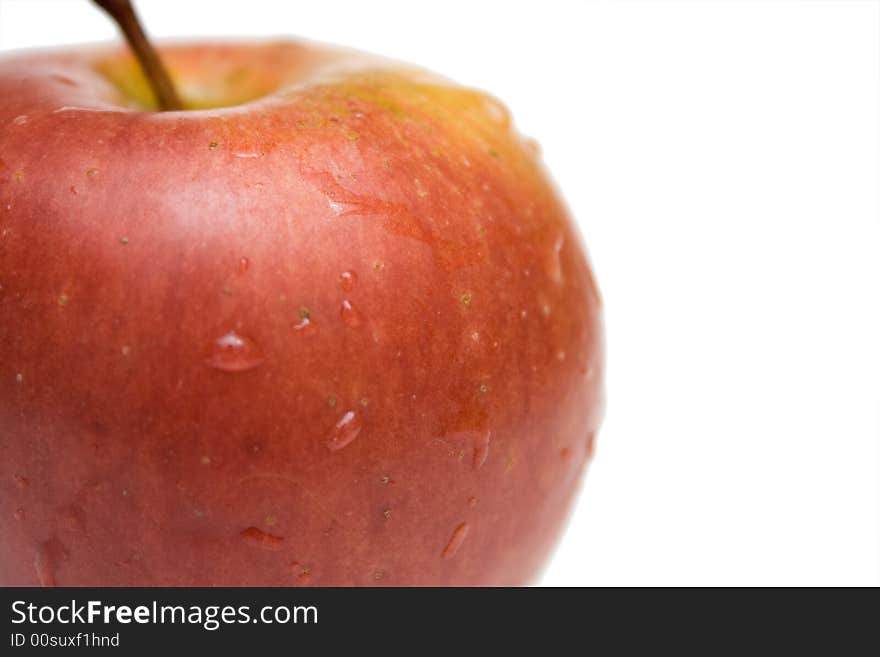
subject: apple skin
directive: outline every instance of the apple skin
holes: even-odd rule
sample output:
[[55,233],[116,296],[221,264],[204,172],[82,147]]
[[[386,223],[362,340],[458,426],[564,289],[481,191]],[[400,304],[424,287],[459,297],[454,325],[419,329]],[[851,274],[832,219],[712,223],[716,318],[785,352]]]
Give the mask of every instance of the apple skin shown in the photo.
[[294,42],[174,45],[160,49],[192,111],[148,112],[149,94],[125,49],[99,47],[6,55],[0,66],[0,585],[149,586],[521,585],[535,582],[560,534],[592,452],[602,407],[603,348],[599,298],[579,236],[531,141],[518,135],[499,101],[409,66],[330,47]]

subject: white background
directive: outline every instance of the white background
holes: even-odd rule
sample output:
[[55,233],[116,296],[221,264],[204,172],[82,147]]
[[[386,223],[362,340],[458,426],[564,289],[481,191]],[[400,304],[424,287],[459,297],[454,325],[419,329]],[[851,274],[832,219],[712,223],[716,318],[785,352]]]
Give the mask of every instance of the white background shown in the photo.
[[[878,468],[880,464],[880,222],[878,216],[880,81],[880,4],[871,1],[675,2],[325,0],[321,2],[141,0],[137,6],[154,36],[290,34],[352,46],[424,65],[468,84],[486,88],[509,103],[522,130],[540,139],[547,160],[580,223],[606,300],[609,404],[597,454],[569,530],[543,580],[547,585],[822,585],[877,584],[880,566]],[[84,0],[0,0],[0,49],[114,38],[112,25]]]

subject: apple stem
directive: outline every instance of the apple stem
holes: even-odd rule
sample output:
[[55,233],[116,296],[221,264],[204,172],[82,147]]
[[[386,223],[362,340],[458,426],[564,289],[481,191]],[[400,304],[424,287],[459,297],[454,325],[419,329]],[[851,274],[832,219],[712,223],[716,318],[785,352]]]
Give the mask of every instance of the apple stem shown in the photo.
[[123,33],[140,64],[146,78],[157,100],[160,111],[182,110],[183,106],[171,80],[158,54],[149,41],[130,0],[92,0],[95,4],[102,8],[114,21]]

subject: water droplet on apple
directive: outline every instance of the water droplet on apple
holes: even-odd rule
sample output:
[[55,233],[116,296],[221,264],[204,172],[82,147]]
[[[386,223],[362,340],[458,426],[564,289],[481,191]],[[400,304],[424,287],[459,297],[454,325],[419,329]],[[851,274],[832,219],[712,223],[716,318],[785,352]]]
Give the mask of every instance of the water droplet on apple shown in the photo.
[[53,566],[50,562],[50,558],[43,545],[36,552],[34,558],[34,567],[39,587],[52,587],[56,586]]
[[73,113],[80,112],[106,114],[121,114],[127,111],[123,109],[111,108],[86,107],[78,106],[63,106],[53,110],[53,114]]
[[316,328],[314,324],[308,317],[300,318],[300,321],[293,325],[294,331],[301,335],[311,335],[315,332]]
[[336,423],[329,433],[325,441],[326,447],[332,452],[341,450],[355,440],[360,432],[362,427],[361,421],[358,415],[353,411],[347,411]]
[[476,507],[478,500],[475,496],[472,496],[468,498],[468,506],[472,508]]
[[247,272],[249,268],[249,260],[245,257],[241,257],[239,261],[239,273],[243,274]]
[[355,286],[357,282],[357,275],[352,271],[345,271],[340,274],[339,280],[340,284],[344,291],[351,291]]
[[26,115],[19,115],[13,119],[12,123],[17,126],[25,125],[29,121],[29,117]]
[[531,155],[536,158],[541,157],[542,153],[542,149],[539,142],[535,139],[530,137],[525,137],[524,140],[525,146]]
[[66,76],[58,74],[51,74],[50,78],[58,82],[66,85],[72,87],[78,86],[78,83],[74,80]]
[[508,128],[511,123],[511,116],[509,111],[506,106],[497,99],[487,94],[484,98],[484,108],[486,113],[492,121],[498,124],[503,128]]
[[284,537],[273,535],[265,532],[255,527],[251,526],[240,532],[240,536],[249,544],[258,548],[271,551],[278,551],[283,547]]
[[14,511],[13,516],[16,521],[21,521],[23,520],[25,516],[25,512],[23,508],[18,508]]
[[359,311],[354,308],[348,300],[343,300],[340,312],[340,315],[344,323],[351,328],[358,328],[363,322],[363,318]]
[[560,234],[555,240],[546,264],[546,271],[548,276],[554,283],[558,285],[564,282],[560,253],[564,245],[564,236]]
[[467,523],[461,523],[456,527],[451,536],[442,553],[442,557],[445,559],[449,559],[455,556],[468,534],[469,528]]
[[205,363],[212,368],[227,372],[240,372],[252,369],[260,365],[263,361],[263,357],[253,341],[232,331],[213,341],[210,355],[206,358]]
[[311,313],[309,309],[303,306],[299,311],[299,321],[293,325],[294,331],[301,335],[313,335],[317,328],[311,319]]
[[16,485],[20,490],[24,490],[28,487],[29,483],[28,479],[26,477],[19,475],[14,475],[13,479]]
[[586,447],[586,453],[588,462],[592,460],[594,454],[595,448],[595,431],[590,431],[587,436]]
[[44,587],[54,587],[57,585],[56,578],[56,572],[58,561],[67,556],[67,549],[55,536],[39,545],[34,556],[34,568],[39,586]]
[[474,442],[472,464],[474,469],[479,469],[484,465],[488,457],[491,433],[489,430],[483,433],[478,435]]

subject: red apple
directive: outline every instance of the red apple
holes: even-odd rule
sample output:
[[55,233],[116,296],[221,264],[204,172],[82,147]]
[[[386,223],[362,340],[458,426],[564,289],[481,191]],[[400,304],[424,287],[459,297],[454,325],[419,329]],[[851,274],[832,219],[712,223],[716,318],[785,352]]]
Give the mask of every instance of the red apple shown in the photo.
[[134,59],[121,47],[7,54],[0,61],[0,585],[516,585],[535,581],[557,540],[593,449],[601,409],[602,345],[600,302],[579,236],[531,141],[516,133],[506,109],[494,98],[417,69],[358,53],[294,41],[273,43],[182,45],[160,49],[188,109],[159,113]]

